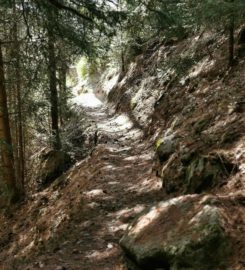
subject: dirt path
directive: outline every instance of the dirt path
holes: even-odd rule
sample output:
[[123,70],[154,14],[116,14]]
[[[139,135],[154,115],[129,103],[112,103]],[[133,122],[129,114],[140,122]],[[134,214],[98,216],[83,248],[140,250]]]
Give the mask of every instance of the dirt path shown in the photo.
[[[141,139],[142,137],[142,131],[135,129],[126,115],[119,115],[115,116],[109,115],[107,108],[103,104],[93,108],[89,107],[85,108],[88,116],[97,123],[98,129],[98,145],[93,154],[91,170],[91,174],[95,174],[95,176],[91,181],[84,193],[85,204],[83,210],[83,219],[78,229],[75,229],[72,235],[75,243],[72,250],[72,262],[68,263],[67,269],[81,270],[86,269],[109,270],[124,269],[124,264],[120,248],[118,244],[119,240],[128,224],[135,216],[139,212],[154,201],[160,198],[158,181],[152,174],[152,162],[153,154]],[[96,164],[100,165],[94,169]],[[77,241],[77,235],[79,235],[79,240]]]
[[110,115],[105,105],[100,103],[93,95],[89,94],[79,98],[77,101],[85,110],[88,117],[97,124],[98,130],[97,134],[98,140],[98,145],[93,151],[91,156],[88,160],[86,166],[87,174],[90,174],[90,180],[82,194],[83,200],[83,205],[81,210],[76,212],[73,219],[66,226],[63,233],[64,237],[59,239],[59,245],[51,252],[46,252],[36,259],[36,266],[33,266],[28,269],[38,269],[40,268],[54,270],[58,269],[62,270],[113,270],[126,269],[125,264],[121,250],[119,246],[119,241],[129,222],[140,212],[146,207],[155,201],[159,201],[162,197],[159,180],[155,177],[152,171],[152,166],[153,152],[149,144],[143,141],[142,136],[142,131],[135,128],[126,115]]

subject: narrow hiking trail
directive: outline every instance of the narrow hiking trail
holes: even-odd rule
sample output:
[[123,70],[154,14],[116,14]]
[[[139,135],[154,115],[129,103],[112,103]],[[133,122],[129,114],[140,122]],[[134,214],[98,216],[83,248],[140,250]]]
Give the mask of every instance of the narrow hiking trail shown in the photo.
[[97,127],[97,145],[86,162],[86,170],[90,180],[82,191],[83,201],[83,205],[79,215],[78,220],[71,220],[66,230],[68,237],[64,242],[60,244],[59,248],[55,254],[45,254],[39,259],[44,262],[44,269],[90,270],[94,269],[99,270],[113,270],[126,269],[124,259],[119,245],[119,241],[128,225],[137,214],[156,201],[159,201],[162,197],[161,184],[152,171],[152,160],[154,154],[149,143],[146,143],[142,138],[144,132],[134,127],[129,118],[125,115],[111,115],[106,105],[100,102],[93,93],[79,95],[73,100],[78,106],[82,106],[88,118],[96,123]]

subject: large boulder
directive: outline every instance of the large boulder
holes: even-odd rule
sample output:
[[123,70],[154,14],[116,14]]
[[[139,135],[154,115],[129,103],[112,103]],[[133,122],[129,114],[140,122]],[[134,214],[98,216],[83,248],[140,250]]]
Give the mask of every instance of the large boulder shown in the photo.
[[156,152],[158,157],[161,164],[164,162],[168,160],[172,153],[173,154],[176,150],[176,143],[175,139],[173,135],[170,135],[163,138],[158,139],[156,143]]
[[236,165],[229,162],[227,158],[224,155],[216,153],[212,153],[208,155],[198,155],[192,159],[186,168],[185,179],[185,193],[200,193],[204,191],[208,190],[219,184],[223,181],[233,173],[237,171]]
[[128,228],[120,243],[129,261],[129,269],[136,269],[153,270],[157,269],[174,270],[210,270],[227,269],[226,266],[227,259],[231,253],[231,247],[229,239],[224,229],[226,219],[224,214],[220,205],[219,199],[213,196],[187,195],[162,202],[152,207],[133,222]]
[[185,168],[180,159],[178,155],[179,154],[173,154],[169,160],[162,166],[160,168],[160,172],[159,176],[161,177],[163,190],[168,194],[176,192],[183,190],[183,186],[185,177]]
[[245,27],[243,26],[238,35],[238,56],[240,57],[244,57],[245,55]]
[[226,155],[222,153],[217,152],[213,152],[206,155],[201,154],[190,150],[189,152],[185,151],[176,151],[176,153],[172,154],[166,162],[162,163],[162,165],[159,161],[156,167],[158,174],[162,180],[162,186],[166,193],[168,194],[176,192],[177,193],[183,193],[187,194],[200,193],[207,191],[219,185],[224,183],[228,177],[238,171],[237,165],[232,163]]
[[59,150],[50,150],[46,152],[45,152],[40,155],[40,166],[38,175],[37,180],[41,187],[45,187],[51,183],[70,167],[71,163],[71,159],[69,155],[63,151]]
[[245,26],[243,26],[240,31],[238,35],[238,44],[240,44],[245,45]]

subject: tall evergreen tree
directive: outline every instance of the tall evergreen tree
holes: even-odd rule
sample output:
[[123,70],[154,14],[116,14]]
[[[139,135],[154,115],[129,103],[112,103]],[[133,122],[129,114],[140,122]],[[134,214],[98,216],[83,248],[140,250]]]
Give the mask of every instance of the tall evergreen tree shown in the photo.
[[1,169],[1,179],[4,181],[5,189],[7,196],[10,201],[15,201],[19,196],[19,190],[18,190],[15,176],[14,163],[14,159],[13,152],[11,135],[10,130],[9,113],[8,112],[7,97],[5,84],[4,65],[2,45],[0,40],[0,135]]
[[230,66],[234,63],[234,59],[235,31],[238,25],[245,21],[245,0],[217,0],[213,1],[207,0],[199,1],[201,0],[191,0],[189,4],[190,4],[190,12],[192,12],[194,21],[197,26],[203,26],[211,30],[215,29],[219,31],[226,31],[228,38],[228,47],[227,51],[228,57],[228,65]]

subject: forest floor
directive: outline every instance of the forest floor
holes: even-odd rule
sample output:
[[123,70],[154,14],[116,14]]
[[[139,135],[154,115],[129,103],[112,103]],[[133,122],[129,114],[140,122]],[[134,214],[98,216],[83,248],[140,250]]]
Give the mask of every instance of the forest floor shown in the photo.
[[[54,210],[45,215],[44,220],[45,226],[41,230],[38,225],[33,229],[34,224],[24,224],[28,210],[32,216],[35,207],[33,202],[29,204],[30,210],[25,207],[21,210],[23,217],[22,223],[15,230],[9,244],[0,255],[0,266],[4,269],[32,270],[36,269],[55,270],[93,270],[121,270],[126,269],[119,241],[131,220],[140,212],[153,203],[163,199],[160,182],[152,169],[152,161],[154,154],[151,144],[144,141],[142,131],[134,127],[126,115],[111,115],[106,105],[101,103],[92,93],[79,96],[74,101],[83,107],[89,119],[97,124],[98,143],[88,158],[80,163],[82,174],[75,172],[76,176],[70,181],[75,183],[62,188],[58,200],[46,199],[52,196],[53,189],[48,189],[41,194],[37,194],[36,199],[42,197],[41,208],[49,208]],[[55,214],[59,211],[61,202],[69,216],[57,225],[59,228],[52,240],[45,240],[44,234],[50,229],[47,220],[55,216],[61,220],[63,219]],[[37,230],[38,226],[38,238],[42,238],[43,249],[40,249],[40,240],[33,244],[29,239],[27,247],[21,247],[20,238],[28,238],[28,231]],[[76,186],[75,189],[80,188],[82,207],[72,205],[73,198],[77,201],[77,197],[72,190],[76,182],[86,182],[86,184]],[[19,241],[19,249],[12,246]],[[34,234],[29,233],[30,238],[34,238]],[[38,216],[35,223],[40,223]],[[35,245],[39,246],[39,248],[31,247]],[[18,224],[20,218],[16,217]],[[86,178],[82,178],[86,172]],[[13,258],[17,258],[15,263]]]

